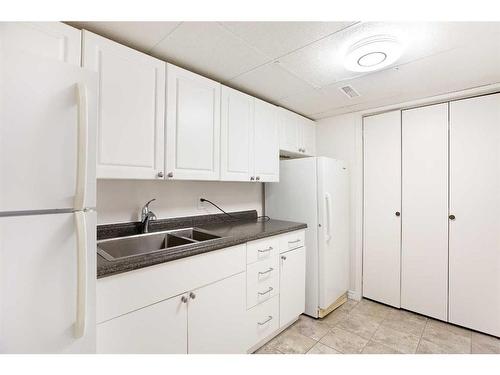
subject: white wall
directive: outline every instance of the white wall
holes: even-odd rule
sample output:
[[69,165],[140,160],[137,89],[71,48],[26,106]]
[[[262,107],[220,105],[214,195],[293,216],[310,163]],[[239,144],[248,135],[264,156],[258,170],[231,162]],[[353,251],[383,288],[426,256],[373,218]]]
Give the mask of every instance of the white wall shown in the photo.
[[347,161],[349,165],[351,177],[351,184],[350,188],[351,194],[350,200],[351,212],[350,269],[350,289],[352,298],[361,298],[361,278],[362,246],[361,242],[362,238],[362,184],[359,183],[362,178],[362,116],[358,113],[354,113],[332,117],[318,121],[316,130],[317,144],[317,154]]
[[204,202],[205,208],[198,207],[198,201],[200,197],[208,198],[227,211],[257,210],[261,215],[263,207],[263,191],[261,183],[230,182],[171,181],[114,180],[97,180],[97,202],[98,224],[104,224],[140,220],[140,210],[147,201],[153,198],[158,199],[149,206],[154,213],[160,218],[201,215],[211,213],[219,213],[217,209]]

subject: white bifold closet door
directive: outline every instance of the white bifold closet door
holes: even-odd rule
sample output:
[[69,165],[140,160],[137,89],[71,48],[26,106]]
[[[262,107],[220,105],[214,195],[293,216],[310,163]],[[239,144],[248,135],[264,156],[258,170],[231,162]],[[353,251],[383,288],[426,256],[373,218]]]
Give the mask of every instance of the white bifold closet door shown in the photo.
[[364,138],[364,233],[363,256],[363,296],[396,307],[400,307],[400,282],[401,212],[401,111],[393,111],[363,118]]
[[450,223],[449,282],[449,322],[494,335],[500,337],[500,154],[500,94],[486,96],[450,102]]
[[429,106],[402,111],[402,226],[401,259],[401,307],[416,312],[442,320],[447,320],[448,280],[448,103]]

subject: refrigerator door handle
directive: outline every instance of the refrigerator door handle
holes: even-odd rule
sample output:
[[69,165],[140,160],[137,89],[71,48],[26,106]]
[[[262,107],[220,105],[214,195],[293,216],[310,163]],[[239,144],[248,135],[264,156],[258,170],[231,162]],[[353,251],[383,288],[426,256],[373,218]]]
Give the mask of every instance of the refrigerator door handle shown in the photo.
[[76,311],[76,320],[74,328],[74,334],[75,338],[81,338],[85,335],[87,308],[87,233],[85,212],[81,211],[77,211],[75,214],[76,232],[77,242],[77,288]]
[[325,239],[326,237],[326,242],[329,242],[331,238],[331,196],[329,193],[325,193],[325,205],[326,225],[326,232]]
[[78,125],[77,134],[78,140],[77,151],[78,153],[77,170],[76,191],[74,201],[74,210],[83,210],[85,206],[86,202],[87,173],[88,159],[88,104],[87,89],[86,85],[82,83],[78,83],[76,87],[78,108]]

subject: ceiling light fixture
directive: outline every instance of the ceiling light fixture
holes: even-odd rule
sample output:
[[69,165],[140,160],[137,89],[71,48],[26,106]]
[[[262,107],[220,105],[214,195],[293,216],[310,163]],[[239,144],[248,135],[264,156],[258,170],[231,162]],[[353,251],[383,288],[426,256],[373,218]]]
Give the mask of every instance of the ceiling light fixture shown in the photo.
[[367,72],[381,69],[394,63],[401,55],[402,51],[402,47],[400,43],[395,37],[387,35],[379,35],[363,39],[352,45],[347,51],[344,64],[346,69],[356,72]]

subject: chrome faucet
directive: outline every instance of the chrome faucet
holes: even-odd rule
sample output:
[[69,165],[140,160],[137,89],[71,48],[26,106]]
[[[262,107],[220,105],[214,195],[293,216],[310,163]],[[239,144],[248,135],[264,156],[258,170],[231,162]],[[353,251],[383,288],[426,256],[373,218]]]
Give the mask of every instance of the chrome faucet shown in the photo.
[[149,231],[149,225],[150,221],[154,220],[158,219],[157,218],[154,212],[152,212],[149,208],[149,204],[157,199],[152,199],[146,203],[142,208],[141,215],[142,233],[148,233]]

